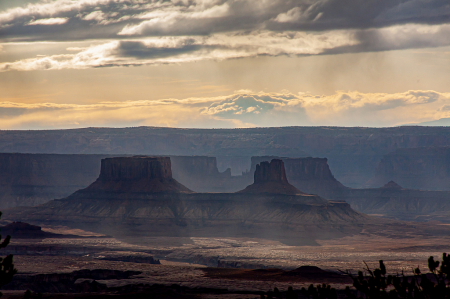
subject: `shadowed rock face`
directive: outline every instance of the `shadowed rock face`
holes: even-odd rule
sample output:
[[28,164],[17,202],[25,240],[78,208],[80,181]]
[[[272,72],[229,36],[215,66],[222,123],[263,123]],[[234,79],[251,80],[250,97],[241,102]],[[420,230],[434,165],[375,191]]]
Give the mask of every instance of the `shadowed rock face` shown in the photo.
[[152,157],[136,156],[134,157],[129,157],[107,158],[102,160],[101,165],[101,172],[99,177],[95,182],[85,189],[86,192],[107,192],[130,193],[163,193],[170,192],[178,193],[182,192],[187,193],[193,192],[172,178],[170,157]]
[[254,183],[263,183],[267,182],[272,181],[283,183],[287,183],[287,180],[283,161],[278,159],[273,159],[270,163],[266,162],[262,162],[256,166],[256,170],[254,174]]
[[18,206],[25,206],[41,204],[53,199],[65,197],[80,189],[88,186],[98,175],[100,168],[100,161],[107,155],[65,155],[43,154],[17,154],[19,153],[8,154],[2,153],[0,156],[0,209]]
[[374,187],[379,186],[383,183],[390,180],[397,182],[405,188],[411,189],[432,190],[450,190],[450,147],[432,147],[430,148],[421,148],[399,149],[393,152],[383,156],[377,167],[375,176],[367,182],[367,186]]
[[306,193],[319,195],[328,199],[331,199],[337,196],[341,196],[348,188],[344,186],[338,181],[334,177],[328,165],[326,158],[314,158],[310,157],[306,158],[282,158],[267,156],[258,156],[250,158],[252,162],[251,170],[256,171],[257,164],[275,159],[283,160],[287,180],[296,188]]
[[102,160],[101,174],[97,180],[87,188],[78,191],[66,198],[52,201],[40,206],[31,208],[17,208],[13,210],[5,211],[5,219],[18,221],[26,219],[35,223],[62,224],[117,235],[123,231],[125,235],[139,233],[154,236],[205,236],[256,237],[279,240],[291,244],[314,244],[314,239],[341,236],[358,232],[364,222],[368,221],[367,217],[352,210],[346,202],[330,202],[318,196],[305,194],[289,184],[286,178],[283,162],[279,160],[261,163],[255,173],[255,183],[238,193],[194,193],[173,179],[170,174],[170,159],[163,157],[123,157]]
[[174,178],[190,189],[197,192],[232,192],[240,190],[249,184],[242,184],[240,178],[234,177],[231,176],[231,169],[229,168],[223,172],[219,172],[217,165],[217,161],[215,157],[201,156],[171,156],[172,168]]
[[292,195],[297,194],[305,194],[290,184],[287,180],[283,161],[279,159],[274,159],[270,162],[261,162],[260,164],[256,165],[256,169],[254,175],[254,183],[248,186],[243,190],[242,190],[237,193],[257,193],[280,194],[288,194]]
[[116,180],[121,181],[125,180],[156,179],[160,179],[165,180],[172,179],[171,162],[169,157],[129,157],[107,158],[102,160],[100,178],[102,180]]

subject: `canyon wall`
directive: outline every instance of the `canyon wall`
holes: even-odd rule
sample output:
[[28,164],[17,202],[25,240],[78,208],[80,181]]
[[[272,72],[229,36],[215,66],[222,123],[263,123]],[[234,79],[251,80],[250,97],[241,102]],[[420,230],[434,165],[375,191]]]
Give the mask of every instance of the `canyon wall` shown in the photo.
[[219,172],[217,164],[217,160],[215,157],[199,156],[171,156],[173,176],[177,180],[193,191],[200,192],[235,192],[245,187],[249,183],[246,181],[242,181],[239,176],[232,176],[230,167],[223,172]]
[[291,158],[267,156],[261,157],[251,157],[251,170],[243,176],[249,176],[251,172],[256,170],[256,165],[264,161],[270,161],[273,159],[281,159],[284,163],[286,173],[286,177],[290,184],[302,191],[309,194],[316,194],[329,199],[339,196],[340,197],[347,188],[338,181],[335,178],[331,172],[326,158]]
[[106,155],[61,155],[39,154],[0,154],[0,208],[5,208],[23,205],[27,206],[40,204],[56,198],[61,198],[69,195],[79,189],[88,186],[98,176],[100,169],[100,161]]
[[410,189],[404,189],[394,182],[390,182],[381,188],[353,189],[348,189],[346,193],[342,196],[336,196],[335,199],[340,200],[344,200],[350,204],[352,208],[360,212],[368,214],[373,214],[384,217],[410,221],[440,221],[444,223],[450,223],[450,191],[425,191]]
[[[148,155],[181,156],[193,155],[229,157],[274,156],[299,158],[307,156],[326,157],[335,177],[347,187],[361,187],[375,175],[375,169],[383,156],[398,149],[406,148],[450,146],[450,127],[405,127],[390,128],[309,127],[258,128],[238,129],[184,129],[145,127],[116,129],[110,128],[92,128],[69,130],[31,131],[0,131],[0,152],[80,154]],[[221,159],[220,167],[222,171],[232,166],[232,160]],[[241,169],[246,169],[247,165]]]
[[[53,199],[66,197],[77,190],[86,187],[98,177],[101,167],[103,175],[108,173],[112,176],[118,174],[118,169],[114,170],[112,165],[101,165],[101,159],[113,156],[112,155],[58,154],[34,154],[0,153],[0,209],[18,206],[33,206],[44,203]],[[247,186],[250,182],[240,180],[236,177],[232,177],[229,170],[221,173],[217,169],[215,157],[197,156],[193,157],[171,156],[171,170],[167,166],[165,172],[171,172],[175,179],[185,184],[188,188],[198,192],[218,192],[237,191]],[[122,174],[127,173],[128,169],[120,169]]]
[[[125,234],[136,233],[141,231],[150,236],[217,237],[231,236],[275,239],[290,244],[314,244],[316,239],[337,237],[358,232],[364,223],[372,221],[365,216],[356,212],[345,202],[330,202],[318,196],[301,193],[287,182],[282,160],[263,162],[258,166],[253,186],[258,185],[262,192],[216,193],[193,193],[173,179],[168,171],[170,161],[169,157],[121,157],[102,159],[101,172],[98,179],[88,187],[77,191],[64,199],[54,200],[40,206],[16,208],[5,211],[5,220],[18,221],[26,219],[29,223],[45,223],[60,224],[93,230],[116,235],[121,231]],[[273,189],[269,192],[264,192],[266,186],[272,187],[271,182],[278,186],[294,188],[296,192],[283,192],[286,190]]]
[[397,182],[402,186],[408,189],[435,190],[450,190],[450,147],[434,147],[430,148],[421,148],[399,149],[391,153],[384,155],[377,167],[375,176],[366,184],[371,187],[377,187],[390,180]]

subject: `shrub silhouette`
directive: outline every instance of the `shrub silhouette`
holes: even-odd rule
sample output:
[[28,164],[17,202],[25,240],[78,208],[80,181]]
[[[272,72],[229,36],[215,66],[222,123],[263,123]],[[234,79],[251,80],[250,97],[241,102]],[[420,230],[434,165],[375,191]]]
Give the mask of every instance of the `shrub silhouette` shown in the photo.
[[[0,257],[0,287],[1,287],[9,283],[17,272],[18,271],[14,268],[13,259],[13,255],[9,254],[11,255],[8,255],[4,258]],[[1,242],[2,238],[0,234],[0,249],[6,247],[10,242],[11,237],[9,235]],[[1,211],[0,214],[0,218],[2,214],[2,212]],[[0,291],[0,296],[2,296],[2,294]]]
[[[421,299],[450,298],[450,255],[443,253],[442,262],[437,261],[431,256],[428,260],[428,266],[430,273],[424,275],[419,268],[416,268],[412,276],[405,276],[404,273],[395,275],[386,275],[386,268],[382,260],[379,261],[379,268],[372,270],[366,265],[365,269],[369,275],[364,275],[362,271],[359,271],[357,277],[348,272],[345,272],[353,279],[353,285],[356,290],[352,290],[348,286],[345,291],[346,298],[351,299]],[[311,284],[308,289],[302,288],[301,292],[308,298],[317,299],[333,299],[337,298],[337,291],[326,284],[315,286]]]

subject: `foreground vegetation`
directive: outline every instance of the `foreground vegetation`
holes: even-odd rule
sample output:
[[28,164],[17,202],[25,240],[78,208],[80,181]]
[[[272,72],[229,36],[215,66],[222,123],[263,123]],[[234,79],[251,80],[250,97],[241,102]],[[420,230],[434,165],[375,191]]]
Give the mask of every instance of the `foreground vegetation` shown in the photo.
[[[421,299],[450,298],[450,256],[443,252],[443,257],[441,262],[437,261],[431,256],[428,260],[429,273],[425,274],[418,268],[415,269],[413,275],[409,276],[404,275],[404,273],[395,275],[386,275],[386,267],[381,259],[379,263],[379,268],[372,270],[366,265],[366,276],[361,270],[356,277],[350,273],[346,273],[352,278],[354,289],[347,287],[345,291],[345,298],[352,299],[410,299],[408,298]],[[336,290],[328,285],[310,285],[308,289],[303,288],[301,292],[306,298],[319,299],[334,299],[338,298],[338,294]]]

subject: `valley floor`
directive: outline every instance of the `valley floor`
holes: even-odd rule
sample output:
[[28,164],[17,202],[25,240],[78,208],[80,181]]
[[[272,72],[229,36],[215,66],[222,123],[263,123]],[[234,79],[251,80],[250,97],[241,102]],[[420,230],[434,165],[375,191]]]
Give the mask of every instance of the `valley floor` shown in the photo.
[[[120,290],[138,285],[151,286],[156,284],[165,286],[170,289],[175,284],[190,290],[202,290],[198,292],[185,291],[186,295],[194,295],[198,298],[259,298],[259,292],[265,292],[275,289],[286,290],[289,286],[299,289],[312,283],[326,282],[340,289],[352,283],[349,279],[332,277],[338,270],[355,272],[364,268],[364,261],[373,269],[377,266],[379,260],[384,260],[389,272],[410,274],[417,265],[423,270],[427,270],[427,258],[432,255],[439,261],[443,252],[450,252],[450,236],[417,235],[399,231],[386,231],[376,234],[367,230],[359,234],[332,240],[318,240],[319,246],[288,246],[276,241],[256,239],[210,238],[183,238],[129,237],[118,239],[60,227],[47,227],[43,230],[61,233],[77,234],[85,238],[51,238],[39,240],[25,239],[14,239],[2,254],[8,252],[13,253],[15,266],[19,271],[16,281],[40,274],[67,273],[83,269],[106,269],[122,271],[136,271],[140,273],[126,278],[94,279],[102,285],[106,285],[107,289]],[[319,267],[324,270],[333,271],[333,275],[329,277],[325,275],[322,280],[316,276],[307,277],[296,272],[289,272],[287,276],[282,270],[263,272],[248,269],[282,269],[289,271],[306,265]],[[5,289],[23,290],[33,289],[33,285],[18,282],[12,287],[6,285]],[[4,290],[5,298],[19,298],[16,291]],[[151,264],[151,256],[160,259],[160,264]],[[54,294],[58,293],[57,285],[48,290]],[[73,294],[62,298],[75,298]]]

